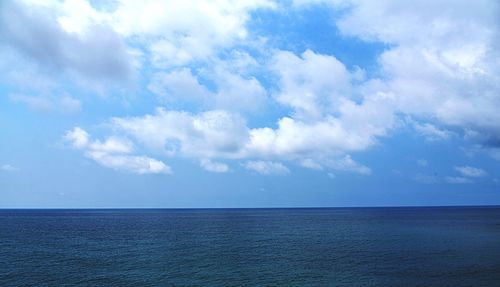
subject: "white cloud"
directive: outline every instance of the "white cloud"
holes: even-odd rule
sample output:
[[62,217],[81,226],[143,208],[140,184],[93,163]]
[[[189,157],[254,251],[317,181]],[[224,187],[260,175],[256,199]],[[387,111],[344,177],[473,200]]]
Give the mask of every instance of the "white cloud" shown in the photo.
[[465,184],[472,183],[472,182],[469,178],[463,177],[446,177],[445,180],[447,183],[456,184]]
[[148,45],[151,56],[151,62],[158,67],[168,67],[184,65],[193,61],[209,59],[216,53],[217,48],[232,46],[235,42],[245,40],[248,34],[245,25],[250,16],[251,11],[263,8],[272,8],[276,6],[270,1],[265,0],[249,1],[144,1],[139,2],[122,0],[118,2],[117,9],[110,13],[111,24],[118,32],[126,37],[139,36],[138,40]]
[[87,147],[89,143],[90,139],[90,136],[86,131],[79,127],[76,127],[71,130],[66,132],[64,136],[64,139],[72,143],[73,147],[78,149],[82,149]]
[[247,148],[254,154],[269,156],[284,156],[292,158],[304,157],[309,158],[314,157],[337,156],[350,151],[362,151],[377,143],[377,137],[385,135],[395,122],[392,113],[384,113],[387,106],[383,103],[386,95],[380,94],[367,97],[362,104],[357,104],[351,101],[345,100],[339,104],[339,117],[334,117],[329,115],[320,120],[314,121],[303,121],[288,117],[280,118],[277,129],[265,128],[255,128],[250,131],[251,140]]
[[0,166],[0,169],[4,171],[11,172],[17,171],[21,170],[17,167],[13,166],[9,164],[4,164]]
[[114,137],[109,138],[103,142],[96,140],[92,141],[89,134],[81,128],[75,126],[75,128],[66,132],[64,136],[65,140],[71,143],[74,148],[84,151],[85,156],[106,167],[118,170],[122,170],[129,171],[140,174],[161,174],[159,173],[168,174],[172,172],[170,167],[158,160],[144,156],[135,156],[130,154],[133,150],[133,146],[131,142],[127,140]]
[[243,166],[247,169],[252,170],[260,174],[265,175],[285,175],[289,173],[290,172],[288,168],[281,163],[277,162],[267,161],[248,161],[243,164]]
[[[47,68],[70,73],[75,73],[82,77],[95,81],[108,80],[125,80],[129,79],[132,71],[131,58],[121,37],[108,25],[93,23],[79,33],[73,33],[74,28],[69,28],[68,24],[62,27],[57,18],[57,14],[65,11],[58,4],[54,6],[46,5],[30,5],[20,2],[2,2],[0,9],[0,45],[10,47],[15,51],[34,60],[43,69]],[[72,1],[75,3],[83,1]]]
[[131,153],[133,150],[133,145],[130,141],[126,139],[122,139],[115,137],[111,137],[102,142],[98,140],[95,140],[87,146],[93,151],[107,153]]
[[276,97],[277,101],[282,104],[293,108],[295,112],[294,116],[300,119],[318,119],[324,116],[326,112],[333,112],[339,98],[350,94],[350,74],[342,63],[332,56],[317,54],[310,50],[307,50],[299,57],[289,51],[278,51],[274,56],[272,68],[280,77],[280,90]]
[[461,176],[470,177],[482,177],[487,176],[488,173],[484,170],[482,169],[469,166],[456,166],[454,169],[460,173],[463,175]]
[[172,173],[171,168],[160,161],[149,157],[143,156],[135,156],[120,154],[110,154],[105,152],[97,151],[90,150],[85,153],[86,156],[92,159],[98,163],[106,167],[118,170],[122,170],[129,171],[139,174],[168,174]]
[[179,153],[186,156],[203,158],[224,157],[233,158],[238,157],[240,152],[248,137],[248,131],[244,119],[239,115],[220,110],[209,111],[197,114],[192,114],[187,112],[169,111],[159,108],[154,115],[147,115],[142,117],[120,118],[114,118],[111,123],[118,129],[132,136],[145,145],[165,152],[174,154]]
[[229,171],[229,166],[223,163],[213,161],[209,159],[203,159],[201,160],[200,161],[200,166],[206,170],[211,172],[220,173],[224,173]]

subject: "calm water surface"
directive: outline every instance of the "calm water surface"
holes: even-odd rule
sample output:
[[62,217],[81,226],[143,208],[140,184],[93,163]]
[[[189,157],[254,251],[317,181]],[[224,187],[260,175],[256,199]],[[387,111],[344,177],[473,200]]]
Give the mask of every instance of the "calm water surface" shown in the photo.
[[500,207],[466,207],[448,208],[358,208],[298,209],[126,210],[0,210],[0,286],[500,286]]

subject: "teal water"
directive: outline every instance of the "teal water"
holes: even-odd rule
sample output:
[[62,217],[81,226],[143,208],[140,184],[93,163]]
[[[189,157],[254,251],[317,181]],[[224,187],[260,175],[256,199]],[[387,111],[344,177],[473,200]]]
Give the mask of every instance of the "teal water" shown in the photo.
[[0,210],[0,286],[500,286],[500,207],[446,207],[442,208],[353,208],[279,209],[91,210]]

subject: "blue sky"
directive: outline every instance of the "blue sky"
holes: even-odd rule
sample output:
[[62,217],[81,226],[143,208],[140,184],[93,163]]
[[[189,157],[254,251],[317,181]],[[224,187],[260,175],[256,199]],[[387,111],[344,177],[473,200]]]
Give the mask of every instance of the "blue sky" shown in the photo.
[[417,1],[364,1],[360,0],[300,1],[84,1],[23,1],[3,1],[0,5],[0,207],[280,207],[307,206],[467,205],[500,204],[500,52],[499,4],[493,1]]

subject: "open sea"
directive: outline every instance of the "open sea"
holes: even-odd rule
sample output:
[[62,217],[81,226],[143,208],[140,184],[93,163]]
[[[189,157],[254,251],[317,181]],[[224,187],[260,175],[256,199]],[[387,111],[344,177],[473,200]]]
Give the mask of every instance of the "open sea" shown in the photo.
[[120,209],[96,210],[0,210],[0,286],[500,286],[500,207],[429,207],[409,208],[394,208],[229,209]]

